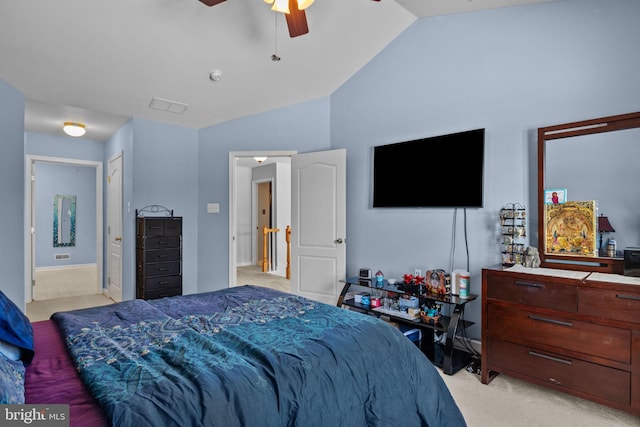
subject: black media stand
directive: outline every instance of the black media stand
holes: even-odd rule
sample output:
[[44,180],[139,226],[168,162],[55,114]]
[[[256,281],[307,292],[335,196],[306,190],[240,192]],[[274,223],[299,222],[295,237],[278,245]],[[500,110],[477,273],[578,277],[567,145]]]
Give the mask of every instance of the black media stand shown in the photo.
[[[472,354],[453,347],[458,331],[473,326],[473,322],[463,320],[464,308],[466,304],[477,299],[477,295],[471,295],[465,299],[450,295],[440,295],[427,292],[420,294],[399,290],[396,285],[389,285],[385,279],[383,288],[374,287],[371,280],[364,280],[353,276],[342,281],[345,285],[338,299],[337,306],[355,310],[382,318],[382,319],[410,326],[422,330],[420,349],[434,365],[441,367],[445,374],[452,375],[467,365],[471,359]],[[345,298],[352,286],[368,287],[372,290],[381,291],[388,295],[392,293],[400,296],[407,295],[417,297],[420,305],[428,301],[434,302],[444,305],[454,306],[450,316],[441,316],[437,323],[426,323],[420,317],[410,318],[406,313],[367,306],[355,302],[354,298]],[[444,344],[435,342],[435,336],[446,332],[446,340]]]

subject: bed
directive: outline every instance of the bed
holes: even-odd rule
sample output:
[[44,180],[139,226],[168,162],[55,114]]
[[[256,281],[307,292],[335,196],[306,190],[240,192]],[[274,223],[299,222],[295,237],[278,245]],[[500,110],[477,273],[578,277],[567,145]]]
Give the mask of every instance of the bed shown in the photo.
[[150,300],[132,300],[101,307],[56,313],[47,321],[33,323],[33,358],[26,363],[24,383],[25,403],[70,404],[70,425],[161,426],[466,426],[464,419],[438,372],[416,346],[394,327],[376,318],[267,288],[247,285],[213,292]]

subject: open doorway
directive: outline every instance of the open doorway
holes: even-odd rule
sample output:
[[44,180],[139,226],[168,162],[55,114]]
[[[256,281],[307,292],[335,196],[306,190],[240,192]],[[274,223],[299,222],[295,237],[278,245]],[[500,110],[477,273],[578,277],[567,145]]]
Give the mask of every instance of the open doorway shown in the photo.
[[[291,213],[290,157],[296,151],[262,151],[258,152],[230,152],[230,181],[229,253],[229,287],[251,283],[286,291],[290,291],[290,282],[286,277],[287,248],[286,235],[286,227],[290,225]],[[264,244],[262,238],[262,228],[265,224],[269,229],[279,229],[270,238],[268,245],[269,258],[267,272],[263,272],[262,264]]]
[[[26,168],[25,227],[25,303],[34,301],[34,288],[37,282],[37,272],[43,272],[62,280],[64,284],[51,282],[46,286],[55,288],[40,292],[40,297],[45,299],[74,296],[76,292],[97,294],[102,293],[103,218],[102,205],[102,163],[98,162],[73,159],[28,155],[26,159]],[[83,201],[75,200],[78,206],[73,205],[73,220],[75,225],[78,209],[92,212],[90,220],[90,228],[84,228],[85,224],[78,224],[77,239],[86,238],[90,241],[90,252],[96,252],[90,263],[78,256],[79,262],[75,263],[72,249],[76,249],[70,243],[48,244],[46,248],[41,245],[38,251],[40,236],[51,242],[51,227],[55,241],[55,218],[54,214],[39,218],[39,210],[51,211],[54,207],[54,199],[45,194],[43,200],[39,200],[38,188],[44,188],[44,183],[52,180],[37,171],[45,172],[75,175],[88,172],[96,187],[84,189]],[[38,254],[48,249],[51,245],[50,253],[46,253],[46,258],[56,260],[60,264],[41,262],[44,267],[39,269]],[[84,285],[71,286],[71,282],[75,277],[81,282],[85,276],[90,282],[87,289]],[[57,188],[48,190],[58,193],[65,193],[64,189]],[[45,276],[41,275],[40,280],[47,280]],[[70,212],[68,207],[62,212]]]

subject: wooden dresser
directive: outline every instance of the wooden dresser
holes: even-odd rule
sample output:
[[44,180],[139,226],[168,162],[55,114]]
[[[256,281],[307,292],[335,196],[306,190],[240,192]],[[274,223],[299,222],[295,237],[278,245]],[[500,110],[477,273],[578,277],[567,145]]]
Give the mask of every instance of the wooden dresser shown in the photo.
[[482,269],[482,383],[487,384],[499,373],[508,375],[640,415],[640,279],[617,275],[541,268],[536,269],[519,267],[505,270],[498,267]]
[[147,299],[152,299],[173,296],[182,294],[182,217],[137,217],[136,238],[136,298]]

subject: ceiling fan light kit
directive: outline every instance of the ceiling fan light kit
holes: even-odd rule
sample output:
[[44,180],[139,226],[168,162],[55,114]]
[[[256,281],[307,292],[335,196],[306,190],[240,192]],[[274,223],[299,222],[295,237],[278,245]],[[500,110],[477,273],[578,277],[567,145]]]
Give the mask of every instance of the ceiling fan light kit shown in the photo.
[[[292,38],[307,34],[309,31],[305,14],[304,9],[308,8],[315,0],[265,0],[263,1],[269,4],[273,4],[272,10],[284,13],[286,18],[290,37]],[[226,0],[198,0],[202,3],[208,6],[214,6],[225,1]]]
[[288,14],[290,13],[289,4],[289,0],[263,0],[266,2],[264,3],[273,4],[272,8],[270,8],[274,11]]
[[[289,0],[263,0],[269,4],[273,4],[272,9],[274,11],[288,14],[290,13]],[[315,2],[313,0],[296,0],[297,5],[297,9],[300,11],[305,9]]]
[[[290,37],[293,38],[309,33],[305,12],[304,10],[313,4],[315,0],[264,0],[265,3],[272,4],[272,10],[278,12],[284,13],[285,15]],[[208,6],[213,6],[223,2],[226,0],[198,0]],[[378,2],[381,0],[372,0]]]

